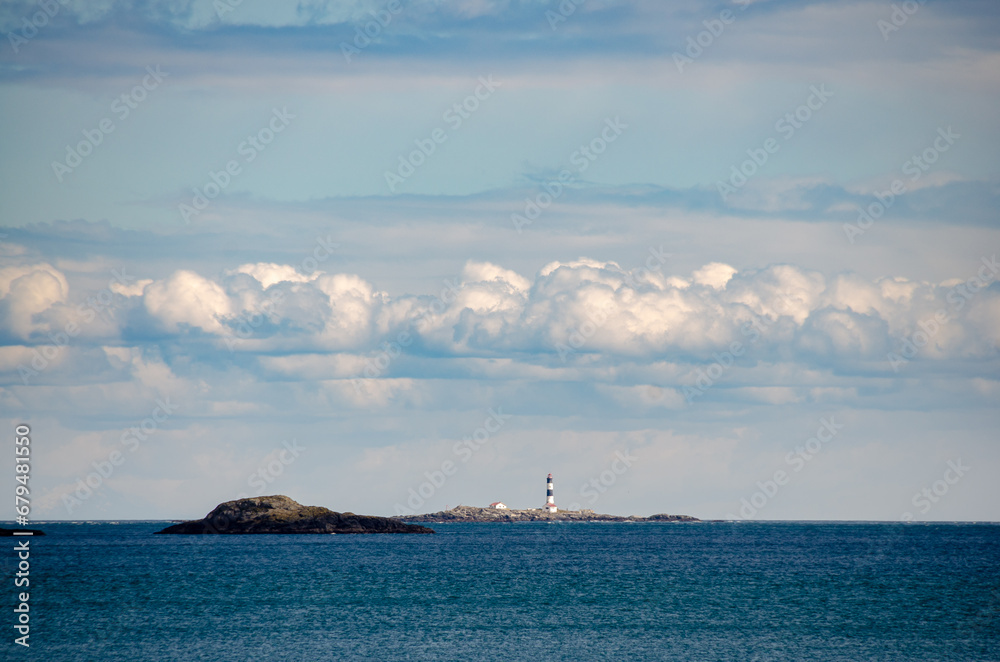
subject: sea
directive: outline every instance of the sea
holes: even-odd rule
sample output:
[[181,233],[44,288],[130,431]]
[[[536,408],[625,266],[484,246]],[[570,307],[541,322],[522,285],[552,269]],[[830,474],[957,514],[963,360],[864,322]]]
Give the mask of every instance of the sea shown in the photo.
[[[838,661],[1000,661],[1000,524],[964,523],[763,522],[434,524],[436,535],[153,535],[169,522],[32,523],[48,535],[30,538],[29,589],[14,587],[19,538],[1,538],[4,611],[0,660],[111,661],[515,660]],[[19,592],[29,591],[29,648],[15,644]]]

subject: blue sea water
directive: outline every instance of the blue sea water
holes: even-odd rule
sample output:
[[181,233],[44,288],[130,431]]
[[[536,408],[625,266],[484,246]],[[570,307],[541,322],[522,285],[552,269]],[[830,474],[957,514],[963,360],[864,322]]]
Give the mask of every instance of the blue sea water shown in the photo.
[[241,660],[793,660],[797,661],[1000,660],[1000,526],[991,524],[773,523],[618,524],[548,523],[432,525],[438,535],[153,536],[166,522],[41,523],[48,536],[30,539],[30,650],[14,644],[15,601],[16,539],[3,538],[5,641],[0,642],[0,658],[50,661]]

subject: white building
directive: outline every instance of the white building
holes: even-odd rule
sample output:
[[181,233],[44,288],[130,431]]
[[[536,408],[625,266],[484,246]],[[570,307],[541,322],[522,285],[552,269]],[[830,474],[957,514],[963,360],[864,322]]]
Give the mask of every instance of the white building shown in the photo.
[[499,502],[494,502],[489,505],[489,508],[496,509],[508,509],[508,508],[504,503],[497,501]]

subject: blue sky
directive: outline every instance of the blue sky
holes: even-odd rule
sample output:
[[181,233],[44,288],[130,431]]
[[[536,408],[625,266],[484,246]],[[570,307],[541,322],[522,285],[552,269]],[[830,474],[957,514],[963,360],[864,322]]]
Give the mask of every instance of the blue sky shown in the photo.
[[538,507],[542,476],[553,472],[559,505],[622,513],[777,519],[997,519],[996,447],[1000,289],[997,284],[1000,33],[994,3],[522,1],[229,2],[7,2],[0,9],[0,223],[0,413],[9,426],[27,422],[34,433],[34,514],[38,518],[194,517],[239,494],[284,493],[305,503],[376,514],[503,501],[514,507]]

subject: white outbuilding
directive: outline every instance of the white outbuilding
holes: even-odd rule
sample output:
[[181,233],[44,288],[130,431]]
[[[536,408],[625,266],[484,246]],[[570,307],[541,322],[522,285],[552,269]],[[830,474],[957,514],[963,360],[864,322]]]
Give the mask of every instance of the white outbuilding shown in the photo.
[[508,509],[508,508],[504,503],[497,501],[499,502],[494,502],[489,505],[489,508],[496,509]]

